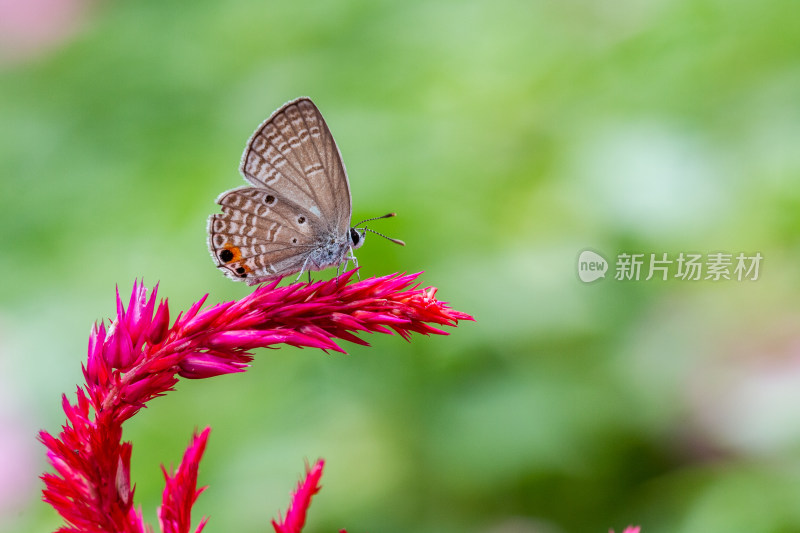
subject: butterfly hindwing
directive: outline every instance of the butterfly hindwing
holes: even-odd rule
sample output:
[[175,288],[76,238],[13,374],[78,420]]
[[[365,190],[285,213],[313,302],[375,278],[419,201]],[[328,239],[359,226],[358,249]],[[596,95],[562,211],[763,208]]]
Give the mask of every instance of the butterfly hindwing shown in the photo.
[[255,283],[299,271],[308,256],[316,246],[317,235],[321,233],[318,222],[299,206],[265,188],[245,187],[223,193],[216,201],[222,206],[223,213],[210,216],[208,231],[209,250],[217,265],[231,278]]

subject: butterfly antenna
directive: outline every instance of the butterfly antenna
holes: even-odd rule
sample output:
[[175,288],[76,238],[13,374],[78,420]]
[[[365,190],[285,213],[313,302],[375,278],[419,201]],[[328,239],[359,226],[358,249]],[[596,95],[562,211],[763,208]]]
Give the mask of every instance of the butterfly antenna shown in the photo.
[[396,213],[389,213],[387,214],[382,216],[371,218],[365,219],[354,225],[354,227],[356,227],[366,222],[367,222],[380,219],[390,218],[396,216]]
[[[398,244],[402,246],[405,246],[405,244],[402,240],[389,237],[379,232],[373,230],[366,227],[363,228],[363,229],[370,232],[378,235],[396,244]],[[381,218],[385,218],[383,217],[378,217]]]
[[355,225],[354,228],[358,229],[362,229],[378,235],[396,244],[400,245],[405,246],[404,241],[397,239],[392,238],[374,230],[370,229],[366,227],[358,228],[363,223],[375,220],[389,218],[396,216],[396,213],[392,212],[382,216],[367,219],[363,220]]

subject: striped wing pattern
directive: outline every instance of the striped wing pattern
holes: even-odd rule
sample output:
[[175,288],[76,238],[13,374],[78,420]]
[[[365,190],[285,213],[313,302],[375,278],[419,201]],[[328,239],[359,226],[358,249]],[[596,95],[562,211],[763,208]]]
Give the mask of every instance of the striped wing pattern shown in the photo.
[[[334,242],[338,245],[348,242],[351,207],[349,184],[339,150],[320,112],[309,98],[300,98],[284,105],[260,125],[248,142],[242,157],[240,172],[253,187],[243,187],[224,192],[217,200],[223,213],[210,216],[208,227],[208,248],[216,264],[229,278],[254,284],[307,269],[316,269],[314,261],[326,253]],[[345,248],[335,248],[334,260],[341,263]]]
[[284,105],[260,126],[252,136],[243,155],[240,169],[246,180],[255,186],[268,189],[292,200],[315,217],[320,219],[327,228],[342,235],[348,231],[351,213],[351,200],[347,177],[339,150],[321,114],[310,99],[300,98]]

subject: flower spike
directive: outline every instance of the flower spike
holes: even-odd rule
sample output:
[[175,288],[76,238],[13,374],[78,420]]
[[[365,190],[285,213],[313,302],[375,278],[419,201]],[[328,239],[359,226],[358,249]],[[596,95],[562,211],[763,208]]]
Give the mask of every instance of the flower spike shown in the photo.
[[[417,274],[396,274],[350,283],[354,269],[333,280],[278,287],[278,281],[263,285],[240,300],[215,305],[202,310],[207,294],[178,317],[170,327],[168,300],[161,300],[156,309],[157,285],[149,292],[142,282],[135,280],[126,310],[118,289],[116,293],[117,316],[107,326],[101,323],[92,327],[83,373],[86,383],[77,390],[74,404],[64,396],[62,402],[67,421],[57,437],[44,430],[38,436],[47,448],[47,457],[55,472],[43,474],[43,499],[54,507],[67,523],[57,532],[140,533],[152,531],[133,504],[134,490],[130,480],[131,443],[121,441],[123,423],[145,406],[147,402],[172,390],[180,378],[199,379],[246,370],[253,358],[251,349],[287,345],[344,352],[337,340],[369,345],[357,335],[365,332],[396,333],[408,341],[412,333],[447,334],[440,326],[455,326],[461,321],[474,319],[435,299],[436,289],[418,289]],[[196,489],[198,467],[209,433],[208,429],[194,436],[180,466],[172,474],[164,470],[166,485],[158,517],[163,533],[190,533],[192,505],[203,489]],[[311,497],[318,491],[323,462],[319,460],[296,490],[285,520],[272,523],[278,533],[300,533]],[[194,532],[199,533],[206,523],[204,518]]]

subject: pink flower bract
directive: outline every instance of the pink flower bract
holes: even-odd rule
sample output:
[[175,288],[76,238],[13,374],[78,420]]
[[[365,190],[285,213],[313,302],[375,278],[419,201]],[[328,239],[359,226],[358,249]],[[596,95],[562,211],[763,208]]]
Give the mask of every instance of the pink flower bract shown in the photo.
[[[191,507],[206,487],[196,490],[197,477],[200,460],[204,451],[210,429],[206,428],[200,435],[195,434],[183,457],[183,461],[172,475],[162,466],[166,483],[162,503],[158,513],[161,528],[164,533],[189,533],[191,524]],[[207,522],[203,518],[194,533],[200,533]]]
[[[77,388],[75,403],[70,403],[65,395],[61,401],[67,420],[58,436],[39,432],[54,472],[44,474],[43,498],[66,520],[59,533],[142,533],[152,531],[133,504],[134,490],[130,480],[131,443],[122,441],[122,423],[137,413],[149,401],[173,389],[179,378],[200,379],[245,370],[252,359],[251,349],[262,347],[276,347],[282,344],[343,352],[336,340],[368,345],[358,334],[362,332],[396,333],[408,340],[413,332],[425,334],[447,334],[436,326],[456,326],[460,320],[473,320],[469,315],[454,310],[435,298],[435,288],[421,289],[414,283],[419,274],[397,274],[350,283],[355,270],[329,281],[278,287],[278,281],[262,286],[240,300],[222,303],[202,310],[207,295],[178,316],[170,327],[168,302],[161,300],[156,308],[157,285],[150,293],[141,283],[135,283],[126,308],[117,292],[117,315],[107,327],[102,323],[92,328],[84,371],[85,385]],[[158,515],[163,533],[190,533],[192,505],[202,490],[196,490],[198,467],[209,434],[208,428],[193,438],[179,467],[172,474],[164,470],[166,485]],[[299,486],[280,531],[300,531],[311,496],[319,489],[322,461],[309,470],[307,480]],[[194,531],[199,533],[206,523],[204,518]]]
[[298,484],[297,490],[292,494],[292,498],[285,519],[281,519],[280,514],[277,521],[273,519],[272,524],[276,533],[300,533],[304,525],[308,508],[312,497],[320,490],[319,481],[321,477],[324,464],[324,460],[319,460],[311,469],[307,464],[306,473],[306,478]]

